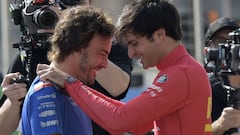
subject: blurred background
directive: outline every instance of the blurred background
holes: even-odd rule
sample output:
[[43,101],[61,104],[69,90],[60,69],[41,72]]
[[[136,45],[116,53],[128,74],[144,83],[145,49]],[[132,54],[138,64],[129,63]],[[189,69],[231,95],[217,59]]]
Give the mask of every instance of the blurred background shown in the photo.
[[[204,55],[203,56],[203,51],[204,43],[203,38],[209,23],[221,17],[229,17],[234,19],[239,22],[240,18],[239,10],[240,2],[239,0],[171,0],[176,6],[180,13],[182,21],[183,31],[183,43],[191,55],[196,59],[202,64]],[[15,2],[12,0],[1,0],[0,3],[0,66],[0,71],[3,75],[6,74],[8,68],[12,58],[18,50],[18,49],[12,47],[12,44],[20,41],[20,37],[21,33],[19,25],[15,25],[11,20],[11,16],[9,10],[9,4]],[[127,101],[133,97],[137,95],[148,86],[150,85],[153,79],[157,73],[157,69],[153,68],[147,70],[143,70],[137,60],[133,60],[134,69],[132,75],[132,81],[131,85],[130,90],[127,96],[123,101]],[[126,4],[127,0],[94,0],[93,5],[100,8],[109,14],[113,19],[115,23],[124,5]]]

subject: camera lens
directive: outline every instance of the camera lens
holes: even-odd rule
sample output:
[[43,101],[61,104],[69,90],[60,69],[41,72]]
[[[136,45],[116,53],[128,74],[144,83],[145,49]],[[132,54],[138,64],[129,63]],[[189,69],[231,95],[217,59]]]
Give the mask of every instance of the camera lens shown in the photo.
[[43,10],[41,10],[35,13],[34,16],[34,20],[37,25],[42,28],[46,28],[51,29],[49,28],[54,28],[54,27],[58,20],[58,18],[55,12],[51,10],[47,9]]
[[207,56],[206,56],[209,62],[210,61],[216,61],[218,58],[219,53],[219,49],[217,48],[208,48],[207,51]]

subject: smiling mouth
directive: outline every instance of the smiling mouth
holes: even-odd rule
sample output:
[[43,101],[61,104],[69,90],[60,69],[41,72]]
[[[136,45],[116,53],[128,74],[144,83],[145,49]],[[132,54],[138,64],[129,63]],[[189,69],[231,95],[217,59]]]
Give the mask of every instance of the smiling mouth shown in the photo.
[[141,60],[139,61],[142,65],[143,63],[143,58],[142,55],[139,59]]
[[103,68],[95,68],[94,71],[94,77],[98,76],[96,75],[100,73],[98,72]]

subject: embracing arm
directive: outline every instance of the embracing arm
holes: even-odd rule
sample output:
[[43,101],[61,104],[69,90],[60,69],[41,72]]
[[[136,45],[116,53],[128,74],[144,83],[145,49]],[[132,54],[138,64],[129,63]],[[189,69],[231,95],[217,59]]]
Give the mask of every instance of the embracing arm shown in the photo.
[[[153,128],[153,123],[155,115],[159,115],[153,107],[149,105],[143,105],[143,103],[147,103],[152,104],[144,99],[150,95],[145,94],[138,98],[133,100],[127,104],[124,103],[117,100],[112,99],[81,83],[78,81],[70,85],[65,82],[65,87],[70,95],[74,100],[93,120],[104,128],[112,134],[114,135],[123,133],[124,132],[130,132],[134,134],[134,135],[143,134],[149,131]],[[146,118],[147,114],[151,114],[156,113],[147,117]],[[93,111],[97,109],[99,111]]]

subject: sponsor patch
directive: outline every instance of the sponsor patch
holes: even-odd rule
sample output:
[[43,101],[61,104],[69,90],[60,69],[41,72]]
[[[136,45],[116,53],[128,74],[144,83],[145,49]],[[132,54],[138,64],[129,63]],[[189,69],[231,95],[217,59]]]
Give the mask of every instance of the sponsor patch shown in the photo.
[[53,108],[56,107],[55,103],[53,102],[45,102],[41,103],[38,107],[37,106],[38,110],[49,108]]
[[153,97],[154,97],[159,93],[163,91],[161,87],[153,84],[149,87],[148,92],[152,98]]
[[56,96],[57,98],[56,93],[51,93],[53,94],[43,95],[37,96],[37,100],[40,100],[50,98],[56,98]]
[[166,74],[161,75],[158,79],[157,82],[162,83],[166,82],[168,78]]
[[161,91],[162,93],[162,88],[159,86],[157,86],[153,84],[149,87],[154,90],[155,90],[160,93]]
[[52,126],[55,126],[59,124],[58,120],[48,120],[50,121],[47,121],[43,122],[45,121],[40,122],[41,127],[44,128]]
[[39,117],[47,117],[51,116],[56,115],[56,114],[55,110],[48,110],[41,112],[39,115]]

